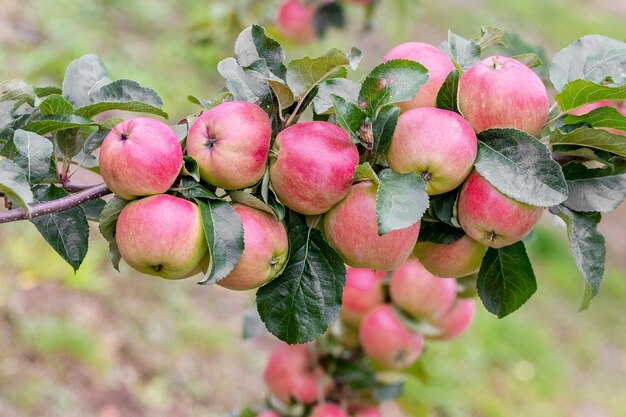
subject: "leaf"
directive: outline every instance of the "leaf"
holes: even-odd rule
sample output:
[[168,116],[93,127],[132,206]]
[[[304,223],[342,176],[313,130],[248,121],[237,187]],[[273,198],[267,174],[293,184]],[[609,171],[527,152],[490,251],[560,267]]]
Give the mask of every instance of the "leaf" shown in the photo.
[[119,264],[121,259],[121,255],[119,251],[115,237],[117,220],[122,210],[130,202],[115,196],[106,203],[101,212],[100,219],[99,230],[101,234],[109,243],[109,251],[113,267],[119,272]]
[[94,98],[90,95],[101,87],[111,82],[105,67],[99,57],[95,55],[85,55],[71,62],[67,68],[62,87],[63,97],[76,108],[80,108],[94,103]]
[[83,211],[87,219],[91,221],[99,221],[103,210],[107,202],[100,198],[83,203],[79,206]]
[[328,245],[318,230],[302,226],[290,227],[289,236],[290,256],[282,274],[257,290],[257,308],[260,316],[269,331],[278,338],[289,343],[306,343],[322,335],[337,318],[341,305],[346,272],[342,257]]
[[1,192],[15,201],[23,208],[30,212],[29,204],[33,202],[34,198],[25,173],[17,164],[5,157],[0,156],[0,192]]
[[63,115],[55,115],[45,116],[26,124],[22,129],[33,132],[41,135],[61,130],[71,129],[86,126],[96,126],[98,125],[94,120],[79,116],[67,114]]
[[580,213],[570,210],[562,205],[550,208],[551,213],[561,218],[566,224],[572,253],[577,266],[583,275],[585,281],[584,286],[583,297],[580,308],[581,311],[587,309],[590,303],[591,299],[597,295],[604,274],[606,253],[605,239],[597,227],[601,219],[600,213]]
[[623,84],[626,78],[626,43],[600,35],[586,35],[555,54],[550,71],[550,78],[556,90],[561,92],[568,83],[575,80],[581,79],[593,82],[601,85],[605,80],[610,79],[617,85]]
[[200,198],[204,198],[213,199],[217,200],[218,198],[215,194],[201,183],[190,177],[182,177],[180,186],[176,188],[176,191],[180,193],[184,197],[188,199]]
[[193,95],[188,95],[187,98],[190,102],[206,109],[209,107],[210,103],[211,102],[200,98]]
[[266,36],[265,30],[262,26],[254,25],[243,30],[238,37],[235,46],[235,56],[238,63],[244,67],[248,66],[262,57],[267,64],[268,69],[276,76],[281,79],[285,79],[287,69],[284,64],[285,56],[283,49],[277,41]]
[[343,7],[339,4],[331,1],[330,3],[321,5],[317,8],[313,17],[313,24],[319,38],[323,38],[327,30],[332,27],[337,28],[343,28],[345,25],[345,20],[343,11]]
[[357,179],[366,179],[379,183],[379,179],[377,175],[368,161],[357,166],[355,171],[354,178]]
[[331,97],[336,116],[337,124],[349,133],[353,142],[358,143],[360,139],[358,132],[360,128],[366,120],[367,116],[355,103],[348,102],[339,96],[333,95]]
[[41,98],[46,97],[53,94],[61,95],[62,93],[62,89],[58,87],[54,86],[36,86],[32,89],[36,95]]
[[524,132],[513,129],[489,129],[478,134],[479,142],[478,155],[475,162],[475,168],[482,176],[501,192],[511,198],[524,203],[541,207],[553,206],[562,202],[567,198],[567,186],[559,164],[551,158],[549,150],[538,140]]
[[264,59],[261,58],[242,68],[245,74],[265,81],[276,97],[280,107],[282,109],[289,107],[295,100],[291,89],[287,86],[285,81],[272,73]]
[[332,94],[342,98],[345,102],[356,103],[358,99],[360,84],[343,78],[332,78],[320,83],[318,91],[313,101],[313,109],[316,114],[326,114],[333,106]]
[[441,109],[458,112],[457,95],[458,97],[458,85],[460,78],[460,73],[454,68],[446,78],[436,97],[436,107]]
[[34,133],[25,131],[20,129],[15,132],[13,139],[17,152],[15,159],[16,164],[22,168],[26,174],[26,178],[29,183],[40,182],[50,178],[55,179],[55,174],[51,167],[51,159],[53,151],[53,145],[50,140]]
[[38,107],[42,114],[47,116],[50,115],[62,115],[71,114],[75,111],[73,107],[65,98],[58,94],[51,94],[44,99],[39,105]]
[[534,293],[537,287],[534,273],[522,241],[498,249],[489,248],[483,260],[478,274],[477,289],[480,297],[487,310],[501,318],[513,312],[523,305]]
[[[31,219],[32,222],[44,238],[61,257],[76,271],[80,266],[87,253],[89,240],[89,228],[85,213],[81,207],[76,206],[61,212],[52,213]],[[35,200],[40,202],[57,200],[68,195],[66,191],[61,188],[52,185],[39,185],[33,189]]]
[[441,194],[430,197],[430,203],[435,215],[439,220],[452,226],[455,225],[453,220],[455,216],[456,207],[455,207],[459,191],[458,189]]
[[452,226],[443,222],[435,222],[423,221],[420,226],[420,231],[418,237],[418,242],[430,242],[438,244],[451,244],[462,238],[465,234],[463,230]]
[[555,129],[550,136],[550,143],[554,145],[575,145],[597,149],[621,156],[626,158],[626,136],[613,134],[601,129],[597,129],[586,127],[581,127],[564,134],[560,129]]
[[228,191],[228,194],[232,201],[238,203],[266,212],[276,217],[276,214],[272,208],[261,200],[253,195],[244,191],[238,190],[234,190],[232,191]]
[[206,239],[210,256],[210,263],[206,274],[203,280],[198,284],[215,284],[228,275],[234,268],[238,262],[244,250],[244,231],[240,220],[232,205],[227,202],[220,200],[213,200],[195,199],[200,209]]
[[452,60],[460,74],[474,65],[480,62],[481,46],[475,41],[466,39],[449,31],[448,34],[448,40],[440,45],[440,47]]
[[379,236],[392,231],[407,228],[419,221],[429,205],[429,201],[424,181],[416,173],[400,174],[396,173],[390,169],[385,169],[378,174],[379,180],[376,202],[376,212]]
[[489,47],[498,45],[499,46],[507,47],[508,43],[505,32],[501,29],[489,26],[485,26],[481,28],[481,37],[475,40],[479,47],[483,50]]
[[610,128],[624,131],[626,136],[626,117],[621,112],[614,108],[609,106],[604,106],[599,108],[595,109],[588,113],[580,116],[569,115],[563,119],[565,124],[580,124],[584,123],[596,128]]
[[83,106],[77,109],[75,113],[80,116],[86,117],[90,117],[103,112],[113,110],[119,110],[152,114],[168,119],[168,114],[162,110],[163,102],[157,93],[153,90],[149,88],[141,86],[138,82],[124,79],[115,81],[103,86],[90,95],[94,103],[87,106]]
[[388,105],[381,108],[376,118],[372,124],[373,138],[372,155],[375,157],[385,155],[391,143],[397,124],[400,113],[400,109],[396,106],[392,105]]
[[562,204],[572,210],[583,212],[599,212],[606,213],[615,209],[626,197],[626,161],[620,159],[614,168],[610,167],[591,169],[578,162],[571,162],[563,166],[563,169],[569,190],[569,198]]
[[21,80],[8,80],[0,82],[0,102],[11,101],[24,101],[31,105],[35,104],[34,103],[35,95],[32,89],[28,84]]
[[182,174],[184,175],[191,176],[196,182],[200,182],[200,176],[198,164],[196,160],[192,157],[187,155],[183,157],[183,161]]
[[542,65],[544,63],[543,62],[537,54],[533,53],[523,53],[525,54],[516,55],[512,57],[514,59],[522,63],[530,68],[534,68]]
[[82,150],[85,154],[89,154],[102,145],[102,143],[109,132],[108,130],[99,129],[95,131],[87,137],[85,141],[82,146]]
[[218,71],[226,81],[226,85],[228,89],[232,94],[235,100],[240,100],[249,101],[258,105],[268,105],[271,101],[271,93],[267,81],[245,72],[244,70],[237,62],[234,58],[226,58],[218,63]]
[[607,166],[612,167],[614,166],[614,160],[616,157],[605,151],[589,148],[565,145],[553,145],[553,153],[586,159],[592,161],[597,161]]
[[422,65],[414,61],[398,59],[394,59],[386,62],[375,67],[365,79],[361,87],[359,95],[359,104],[368,114],[372,115],[376,113],[378,109],[386,105],[411,100],[417,94],[421,87],[427,83],[429,79],[429,75],[427,69]]
[[597,84],[593,82],[580,79],[567,83],[561,92],[554,97],[561,109],[565,112],[586,104],[593,103],[603,100],[621,100],[626,99],[626,84],[618,87]]

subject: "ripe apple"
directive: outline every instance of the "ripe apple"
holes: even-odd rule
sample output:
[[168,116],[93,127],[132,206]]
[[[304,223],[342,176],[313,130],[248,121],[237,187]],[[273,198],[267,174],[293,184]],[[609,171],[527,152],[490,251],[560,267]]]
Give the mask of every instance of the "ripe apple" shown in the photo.
[[458,88],[458,100],[459,110],[477,132],[492,128],[513,128],[521,130],[536,136],[542,129],[547,119],[549,111],[549,99],[545,86],[539,77],[528,67],[515,59],[502,56],[491,56],[473,66],[461,76]]
[[237,264],[231,273],[217,283],[221,286],[233,290],[249,290],[261,286],[275,278],[282,270],[288,257],[288,236],[284,225],[269,213],[241,204],[234,204],[233,207],[242,224],[244,233],[244,250]]
[[285,0],[279,7],[277,21],[277,26],[280,33],[287,38],[300,43],[308,43],[316,40],[317,37],[314,25],[315,8],[310,4],[306,4],[299,0]]
[[409,331],[398,318],[391,305],[387,304],[378,307],[371,311],[363,320],[359,328],[361,344],[366,354],[382,367],[390,369],[401,369],[409,366],[415,362],[421,354],[423,346],[423,336]]
[[168,279],[178,279],[187,277],[200,272],[200,263],[208,252],[199,208],[188,200],[164,194],[160,194],[133,201],[124,207],[118,219],[116,229],[116,239],[120,254],[128,265],[140,272]]
[[[618,110],[622,115],[626,116],[626,102],[623,102],[620,106],[620,103],[614,101],[608,100],[602,100],[597,102],[584,105],[569,111],[569,114],[573,115],[578,116],[584,115],[598,108],[606,106],[612,107]],[[622,135],[626,135],[626,131],[610,128],[602,128],[611,133]]]
[[426,190],[429,195],[441,194],[452,190],[460,185],[471,172],[477,153],[478,142],[475,134],[468,122],[455,112],[434,108],[417,108],[405,112],[399,118],[387,156],[387,160],[391,168],[398,173],[418,173],[426,183]]
[[357,326],[365,315],[374,308],[384,303],[384,297],[382,285],[382,280],[386,275],[369,269],[347,267],[346,284],[344,288],[343,295],[342,306],[340,316],[345,322]]
[[475,315],[475,302],[473,299],[459,298],[448,312],[444,316],[433,322],[434,325],[440,329],[442,333],[438,336],[432,337],[433,339],[442,340],[451,340],[459,337],[467,331]]
[[516,201],[506,196],[499,191],[477,172],[473,171],[464,184],[460,192],[458,200],[458,220],[464,231],[472,238],[484,244],[494,248],[500,248],[514,243],[524,238],[531,230],[543,213],[543,208],[533,206]]
[[324,230],[328,241],[342,256],[346,264],[358,268],[367,268],[387,271],[395,268],[402,264],[410,255],[416,243],[420,225],[419,221],[410,227],[390,232],[379,237],[375,210],[377,186],[374,182],[364,181],[351,186],[348,196],[327,212],[324,218]]
[[268,116],[260,107],[253,103],[242,101],[231,101],[222,103],[200,115],[194,122],[189,130],[186,143],[188,155],[192,157],[197,161],[201,178],[210,184],[225,190],[243,189],[251,186],[260,181],[264,174],[270,145],[271,133],[271,124]]
[[456,280],[441,278],[433,275],[416,259],[410,259],[391,273],[390,294],[393,304],[416,319],[434,319],[443,316],[453,304],[456,298]]
[[331,403],[322,403],[315,406],[312,411],[310,417],[349,417],[347,413],[342,410],[337,404]]
[[350,187],[359,158],[357,147],[350,139],[349,134],[338,126],[327,122],[315,121],[299,123],[286,128],[277,135],[273,148],[274,157],[270,163],[270,178],[272,186],[281,202],[293,210],[306,215],[312,215],[324,213],[346,196]]
[[139,197],[164,193],[170,188],[179,174],[183,160],[183,155],[179,140],[171,127],[159,120],[147,117],[139,117],[127,120],[117,125],[108,133],[103,142],[99,153],[100,171],[105,183],[118,197],[129,200]]
[[413,250],[413,254],[429,272],[437,276],[442,277],[457,278],[466,276],[474,273],[478,271],[488,247],[465,235],[453,243],[447,244],[438,244],[430,242],[418,242]]

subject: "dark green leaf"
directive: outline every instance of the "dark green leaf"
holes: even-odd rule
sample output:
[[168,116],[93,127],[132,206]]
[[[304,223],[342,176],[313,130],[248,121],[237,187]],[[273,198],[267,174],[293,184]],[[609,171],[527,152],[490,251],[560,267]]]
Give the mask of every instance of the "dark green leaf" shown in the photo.
[[183,161],[182,174],[184,175],[191,176],[196,182],[200,182],[200,176],[198,164],[196,160],[192,157],[187,155],[183,157]]
[[378,233],[381,235],[392,231],[406,228],[411,226],[421,219],[429,204],[429,200],[424,182],[419,175],[414,173],[402,174],[396,173],[390,169],[385,169],[378,174],[379,180],[376,202],[376,212],[378,227]]
[[550,139],[550,143],[554,145],[575,145],[597,149],[621,156],[626,158],[626,136],[610,133],[604,130],[585,127],[581,127],[564,134],[560,129],[555,129],[552,133]]
[[345,24],[345,20],[342,5],[334,2],[320,5],[316,10],[313,18],[313,22],[317,35],[322,39],[325,35],[326,31],[330,28],[343,28]]
[[450,244],[462,238],[465,234],[463,230],[442,222],[435,222],[423,221],[420,226],[420,230],[418,238],[418,242],[430,242],[438,244]]
[[0,192],[1,192],[15,201],[22,207],[29,211],[30,211],[29,205],[33,200],[33,195],[25,172],[15,163],[5,157],[0,156]]
[[626,99],[626,85],[616,87],[598,84],[593,82],[580,79],[567,83],[561,92],[554,97],[562,111],[568,111],[583,105],[597,102],[603,100],[622,100]]
[[50,140],[34,133],[21,130],[17,130],[14,135],[13,141],[17,151],[15,159],[16,164],[24,171],[28,182],[33,183],[55,178],[55,173],[51,166],[51,159],[53,151],[53,145]]
[[565,145],[553,145],[553,153],[574,157],[581,158],[592,161],[597,161],[612,168],[616,157],[605,151],[589,148]]
[[562,167],[563,169],[569,190],[569,197],[563,204],[572,210],[584,212],[600,212],[605,213],[614,210],[626,197],[626,162],[623,160],[618,160],[616,166],[610,167],[591,169],[578,162],[571,162]]
[[626,136],[626,117],[621,112],[614,108],[609,106],[605,106],[596,109],[586,114],[579,116],[570,115],[564,118],[564,123],[569,124],[579,124],[584,123],[596,128],[609,128],[621,130]]
[[358,143],[360,139],[358,131],[365,121],[367,117],[366,113],[361,110],[355,103],[348,102],[341,97],[335,95],[331,95],[336,116],[337,124],[349,133],[353,142]]
[[96,149],[100,147],[106,136],[110,131],[99,129],[94,132],[88,136],[83,145],[82,151],[86,154],[88,154],[92,152]]
[[62,93],[62,89],[58,87],[54,86],[35,86],[33,89],[34,93],[39,97],[46,97],[53,94],[61,95]]
[[391,143],[400,113],[400,109],[396,106],[392,105],[388,105],[381,108],[378,114],[372,124],[373,139],[372,154],[374,156],[385,155]]
[[105,67],[99,57],[95,55],[85,55],[73,61],[67,68],[62,89],[64,97],[76,108],[84,107],[94,103],[93,93],[97,91],[103,86],[111,82]]
[[51,94],[44,99],[39,105],[38,107],[42,114],[47,116],[50,115],[61,115],[72,114],[74,110],[73,106],[68,102],[65,98],[58,94]]
[[367,389],[375,386],[378,384],[376,371],[370,364],[370,363],[363,360],[350,360],[338,358],[331,369],[333,370],[332,376],[335,381],[340,384],[349,384],[353,390]]
[[454,68],[446,78],[436,97],[436,107],[442,109],[456,112],[458,113],[457,97],[458,89],[458,85],[460,78],[460,73]]
[[210,190],[201,183],[190,177],[183,177],[181,180],[181,185],[175,189],[184,197],[188,199],[199,198],[218,199],[214,192]]
[[31,105],[35,104],[34,103],[35,95],[32,89],[28,84],[21,80],[8,80],[0,82],[0,102],[9,101],[24,101]]
[[91,200],[80,205],[87,219],[91,221],[99,221],[103,210],[107,202],[100,198]]
[[85,126],[97,126],[98,124],[93,120],[80,116],[65,114],[67,115],[57,115],[45,116],[40,118],[25,125],[23,129],[42,135],[43,134],[55,132],[61,130],[77,128]]
[[446,193],[433,196],[431,196],[430,201],[435,215],[439,220],[452,226],[456,225],[455,224],[455,206],[458,194],[458,189]]
[[254,25],[243,30],[237,39],[235,47],[235,56],[237,61],[241,66],[246,67],[261,58],[264,59],[268,67],[272,74],[284,80],[286,75],[286,68],[284,64],[285,56],[283,49],[277,41],[266,36],[264,27],[258,25]]
[[328,112],[332,108],[334,104],[332,99],[332,95],[339,96],[347,102],[356,103],[358,99],[360,84],[343,78],[332,78],[320,83],[318,91],[313,101],[313,109],[316,114],[323,114]]
[[119,272],[119,263],[121,259],[121,255],[119,251],[115,237],[117,220],[122,210],[130,202],[115,196],[106,203],[101,212],[100,217],[99,231],[109,244],[109,251],[113,267]]

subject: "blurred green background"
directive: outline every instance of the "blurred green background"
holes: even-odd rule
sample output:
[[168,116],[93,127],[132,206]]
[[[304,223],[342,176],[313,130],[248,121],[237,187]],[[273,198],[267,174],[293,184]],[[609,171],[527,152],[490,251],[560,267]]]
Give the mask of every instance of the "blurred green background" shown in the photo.
[[[133,273],[125,266],[119,275],[109,264],[106,244],[93,228],[89,255],[77,275],[48,247],[31,224],[25,222],[0,225],[0,417],[48,416],[150,417],[220,416],[237,407],[261,402],[265,393],[260,376],[272,338],[244,341],[239,338],[244,308],[252,302],[254,295],[195,285],[195,281],[167,282]],[[601,293],[587,312],[577,313],[583,282],[571,259],[562,225],[546,218],[528,247],[538,276],[539,292],[518,313],[500,321],[480,308],[475,324],[464,338],[449,344],[430,344],[422,359],[429,376],[427,384],[410,384],[414,396],[433,406],[433,416],[530,416],[617,417],[626,415],[626,209],[605,216],[602,226],[609,245],[609,263]],[[173,122],[199,109],[185,99],[190,93],[208,99],[223,87],[215,64],[230,54],[238,30],[252,23],[266,23],[271,34],[277,1],[216,0],[1,0],[0,5],[0,79],[21,78],[38,85],[58,84],[69,61],[87,52],[101,55],[113,78],[131,78],[160,92]],[[602,0],[443,0],[439,1],[381,0],[370,32],[363,32],[364,10],[358,6],[347,7],[348,29],[331,31],[321,43],[304,46],[286,43],[288,58],[320,53],[331,47],[358,46],[366,53],[361,72],[370,68],[395,44],[412,39],[438,44],[445,39],[448,28],[466,37],[477,36],[482,25],[493,25],[519,34],[527,42],[545,45],[549,56],[584,34],[599,33],[626,41],[626,2]]]

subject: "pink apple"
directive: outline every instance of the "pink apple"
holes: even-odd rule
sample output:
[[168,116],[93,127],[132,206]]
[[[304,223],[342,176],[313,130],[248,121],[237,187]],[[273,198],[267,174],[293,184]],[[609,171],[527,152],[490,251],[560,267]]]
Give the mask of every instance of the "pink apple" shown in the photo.
[[124,207],[118,219],[116,229],[116,239],[120,254],[127,264],[138,271],[146,274],[159,276],[168,279],[178,279],[187,277],[200,272],[200,263],[208,252],[199,208],[190,201],[169,195],[161,194],[133,201]]
[[347,267],[346,284],[344,288],[342,306],[340,316],[345,322],[354,325],[358,325],[363,317],[370,311],[376,307],[384,303],[384,297],[382,285],[382,279],[386,275],[377,273],[371,269],[355,268]]
[[255,417],[281,417],[278,413],[272,410],[267,410],[257,414],[257,416]]
[[178,139],[171,127],[159,120],[146,117],[139,117],[127,120],[117,125],[108,133],[103,142],[99,153],[100,171],[105,183],[118,197],[129,200],[139,197],[164,193],[170,188],[179,174],[183,160],[182,150]]
[[288,127],[279,133],[275,139],[273,152],[275,156],[270,163],[270,178],[272,186],[281,202],[293,210],[306,215],[312,215],[324,213],[346,196],[350,187],[359,158],[358,150],[346,131],[331,123],[319,121],[303,122]]
[[231,273],[217,283],[221,286],[233,290],[249,290],[261,286],[275,278],[282,270],[288,256],[288,236],[284,225],[269,213],[241,204],[234,204],[233,206],[242,224],[244,233],[244,249],[240,259]]
[[417,259],[410,259],[392,273],[390,289],[390,295],[393,303],[402,310],[416,319],[433,319],[443,316],[453,304],[456,298],[456,284],[455,280],[442,278],[435,276],[426,269],[422,265]]
[[277,26],[280,33],[287,38],[300,43],[308,43],[314,41],[317,37],[314,25],[315,8],[310,4],[306,4],[301,0],[285,0],[279,7],[277,21]]
[[323,403],[314,407],[310,416],[311,417],[349,417],[347,413],[342,410],[337,404],[331,403]]
[[477,172],[473,171],[464,184],[460,192],[458,200],[458,220],[464,231],[472,238],[484,244],[494,248],[498,248],[512,244],[524,238],[532,229],[543,213],[543,208],[529,205],[514,200],[501,193]]
[[387,156],[388,165],[397,173],[418,173],[426,183],[426,190],[429,195],[440,194],[450,191],[459,186],[471,172],[477,153],[478,142],[475,134],[469,123],[455,112],[434,108],[417,108],[405,112],[399,118]]
[[201,178],[210,184],[222,189],[230,190],[247,188],[259,182],[264,174],[268,157],[271,135],[271,127],[269,117],[260,107],[253,103],[242,101],[231,101],[222,103],[200,115],[194,122],[189,130],[186,143],[188,155],[192,157],[197,161]]
[[472,299],[463,299],[459,298],[449,311],[442,317],[434,322],[432,323],[442,331],[441,335],[432,338],[442,340],[450,340],[458,338],[467,331],[475,315],[475,301]]
[[458,100],[459,110],[477,132],[492,128],[513,128],[524,131],[532,135],[537,135],[542,129],[547,120],[549,109],[549,99],[545,86],[539,77],[528,67],[515,59],[502,56],[491,56],[473,66],[461,76],[458,89]]
[[377,186],[374,182],[367,181],[358,183],[352,186],[348,196],[327,212],[324,218],[324,230],[328,241],[340,254],[343,258],[345,263],[356,268],[368,268],[389,271],[401,265],[410,255],[416,243],[420,225],[419,221],[410,227],[393,231],[379,236],[375,210]]
[[418,42],[407,42],[396,46],[383,57],[383,63],[393,59],[403,59],[415,61],[421,64],[428,70],[429,78],[428,82],[423,86],[412,100],[396,104],[404,112],[408,110],[420,107],[435,107],[437,94],[448,75],[454,69],[454,65],[446,53],[434,46],[429,44]]
[[[618,110],[622,115],[626,116],[626,102],[621,104],[617,102],[609,100],[603,100],[596,102],[581,106],[568,112],[572,115],[579,116],[584,115],[598,108],[607,106],[612,107]],[[605,130],[613,134],[626,135],[626,131],[616,129],[610,128],[602,128]]]
[[447,244],[438,244],[430,242],[418,242],[414,249],[413,254],[421,263],[426,269],[436,276],[454,278],[463,277],[474,273],[478,271],[488,247],[465,235],[453,243]]
[[382,367],[390,369],[400,369],[408,367],[416,361],[422,352],[423,344],[423,336],[409,331],[402,323],[394,311],[392,306],[387,304],[378,307],[370,312],[364,319],[359,328],[361,344],[366,354]]

